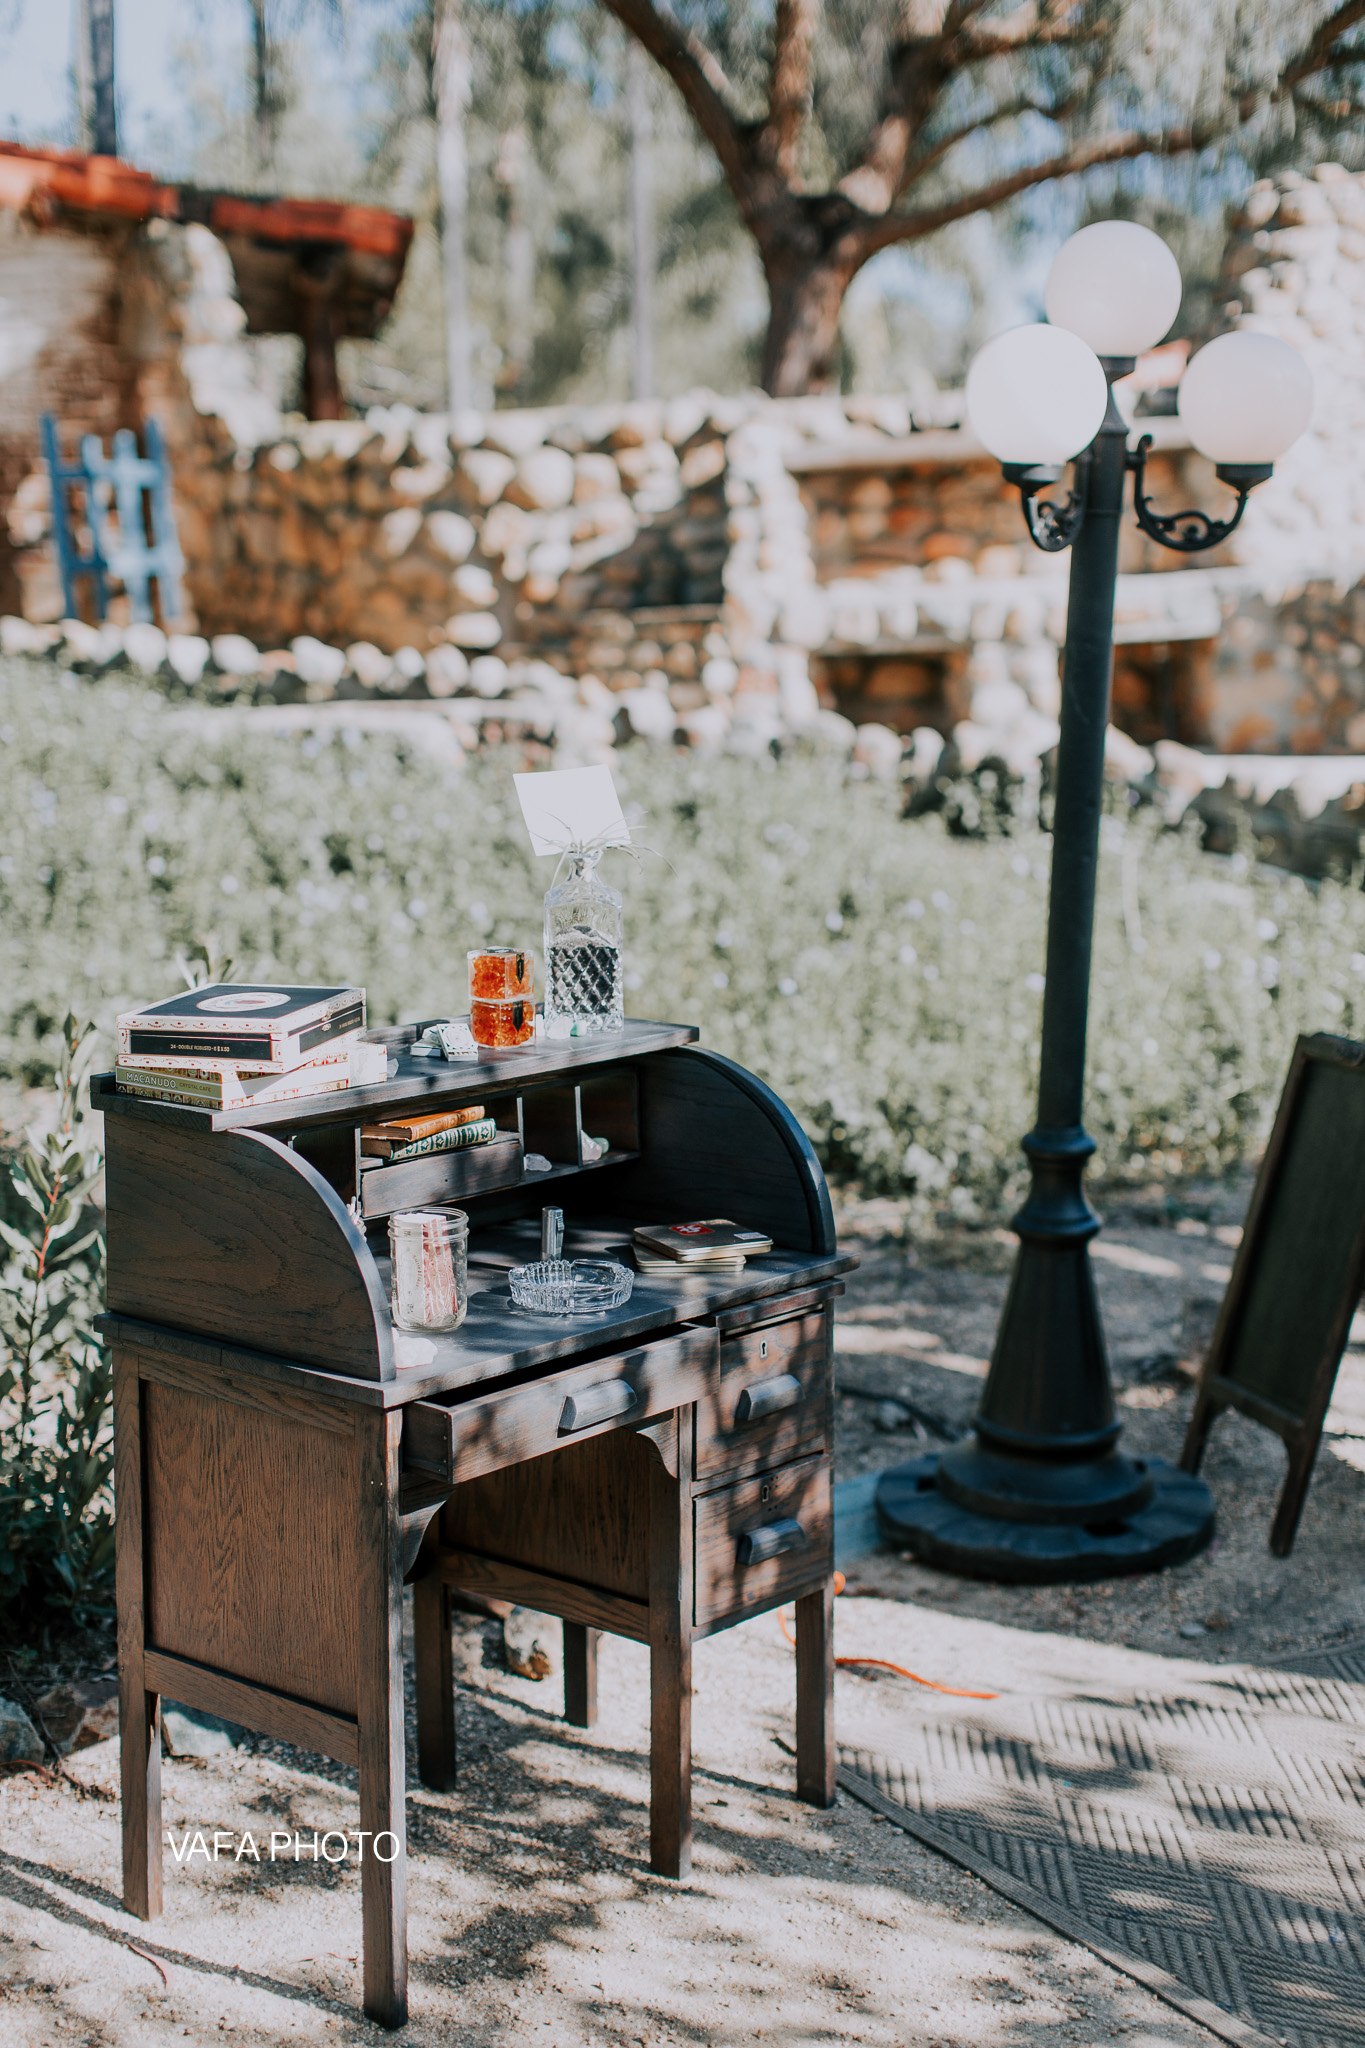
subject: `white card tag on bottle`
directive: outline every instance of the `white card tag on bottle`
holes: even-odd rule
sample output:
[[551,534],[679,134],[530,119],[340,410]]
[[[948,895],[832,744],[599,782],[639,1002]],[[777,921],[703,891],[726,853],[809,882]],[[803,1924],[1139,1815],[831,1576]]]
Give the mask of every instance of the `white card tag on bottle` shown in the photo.
[[605,765],[514,774],[513,778],[535,855],[562,855],[569,847],[596,848],[630,845],[630,834],[609,768]]

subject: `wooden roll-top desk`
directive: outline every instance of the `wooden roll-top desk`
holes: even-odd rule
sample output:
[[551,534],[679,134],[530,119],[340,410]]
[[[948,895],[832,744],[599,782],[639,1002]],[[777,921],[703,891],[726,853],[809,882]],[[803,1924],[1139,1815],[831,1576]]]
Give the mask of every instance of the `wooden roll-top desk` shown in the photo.
[[[162,1695],[358,1768],[366,2013],[392,2027],[407,2017],[402,1595],[413,1584],[418,1759],[424,1783],[449,1789],[457,1768],[450,1601],[461,1590],[515,1601],[563,1620],[566,1718],[592,1725],[600,1630],[646,1642],[652,1658],[650,1864],[666,1876],[689,1870],[691,1644],[778,1604],[796,1603],[798,1792],[820,1806],[832,1801],[831,1304],[852,1261],[838,1253],[826,1183],[793,1115],[752,1073],[696,1045],[693,1028],[630,1021],[621,1032],[446,1063],[414,1055],[415,1028],[375,1033],[397,1057],[397,1074],[382,1085],[219,1114],[137,1100],[97,1075],[91,1100],[106,1115],[109,1309],[102,1326],[114,1360],[125,1905],[144,1919],[161,1910],[160,1699]],[[506,1270],[537,1255],[544,1204],[565,1209],[568,1257],[624,1246],[634,1225],[721,1216],[771,1235],[775,1249],[740,1272],[637,1276],[629,1302],[596,1318],[538,1318],[511,1303]],[[386,1215],[444,1201],[469,1215],[470,1309],[460,1329],[421,1341],[422,1363],[390,1326]],[[477,1103],[499,1126],[491,1145],[396,1165],[361,1160],[360,1123]],[[582,1165],[582,1133],[608,1148]]]

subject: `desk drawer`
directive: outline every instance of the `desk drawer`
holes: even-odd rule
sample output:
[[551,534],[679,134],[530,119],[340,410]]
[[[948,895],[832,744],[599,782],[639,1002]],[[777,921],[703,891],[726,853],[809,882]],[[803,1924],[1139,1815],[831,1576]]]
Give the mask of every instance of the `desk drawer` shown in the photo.
[[717,1341],[715,1330],[698,1327],[560,1370],[548,1369],[543,1376],[481,1395],[414,1403],[403,1409],[403,1467],[456,1484],[614,1429],[634,1427],[696,1401],[714,1376]]
[[694,1625],[701,1630],[778,1603],[818,1584],[832,1571],[832,1500],[829,1458],[822,1453],[694,1500]]
[[804,1452],[825,1448],[828,1422],[828,1309],[815,1308],[781,1321],[719,1338],[719,1376],[698,1405],[695,1468],[698,1480],[753,1466],[780,1464]]

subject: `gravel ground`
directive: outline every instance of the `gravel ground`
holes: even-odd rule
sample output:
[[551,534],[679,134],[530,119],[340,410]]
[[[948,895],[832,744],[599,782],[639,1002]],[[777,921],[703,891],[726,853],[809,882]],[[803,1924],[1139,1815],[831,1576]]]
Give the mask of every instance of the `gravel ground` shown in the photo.
[[[681,1886],[651,1877],[645,1866],[647,1656],[637,1645],[603,1639],[599,1728],[583,1735],[558,1721],[558,1683],[516,1680],[497,1667],[493,1631],[472,1620],[459,1625],[463,1786],[450,1796],[415,1790],[409,1798],[412,2016],[404,2041],[496,2048],[690,2048],[690,2044],[875,2044],[875,2048],[1031,2048],[1051,2037],[1093,2048],[1121,2039],[1135,2048],[1191,2048],[1212,2038],[1124,1977],[998,1898],[989,1888],[848,1799],[823,1815],[794,1802],[789,1754],[792,1655],[771,1615],[699,1647],[696,1664],[696,1872]],[[0,2036],[9,2048],[156,2048],[163,2042],[392,2039],[358,2016],[359,1875],[352,1866],[168,1859],[166,1914],[150,1927],[129,1920],[118,1907],[117,1757],[112,1742],[81,1753],[55,1785],[29,1774],[0,1784]],[[344,1828],[358,1824],[352,1773],[263,1744],[229,1758],[166,1763],[166,1823],[174,1832]],[[997,1630],[928,1616],[894,1601],[841,1602],[844,1645],[904,1658],[925,1650],[948,1675],[1002,1655]],[[894,1716],[900,1681],[838,1674],[839,1716],[848,1733]]]
[[[1202,1470],[1215,1495],[1219,1522],[1211,1548],[1186,1566],[1086,1587],[1018,1588],[959,1580],[888,1552],[861,1559],[849,1575],[854,1586],[963,1615],[1176,1655],[1257,1661],[1365,1635],[1365,1315],[1356,1316],[1294,1551],[1284,1561],[1270,1556],[1267,1538],[1286,1463],[1279,1439],[1234,1413],[1216,1423]],[[857,1235],[886,1217],[872,1205],[845,1214],[847,1237],[864,1262],[850,1282],[836,1331],[839,1435],[836,1456],[841,1479],[902,1462],[943,1441],[912,1426],[887,1432],[877,1426],[878,1403],[866,1395],[901,1397],[954,1432],[968,1427],[988,1364],[1015,1241],[1005,1233],[961,1242],[954,1265],[919,1263],[902,1246]],[[1249,1182],[1192,1193],[1160,1222],[1141,1208],[1111,1213],[1092,1251],[1127,1449],[1178,1461],[1192,1406],[1193,1382],[1228,1277],[1250,1188]]]

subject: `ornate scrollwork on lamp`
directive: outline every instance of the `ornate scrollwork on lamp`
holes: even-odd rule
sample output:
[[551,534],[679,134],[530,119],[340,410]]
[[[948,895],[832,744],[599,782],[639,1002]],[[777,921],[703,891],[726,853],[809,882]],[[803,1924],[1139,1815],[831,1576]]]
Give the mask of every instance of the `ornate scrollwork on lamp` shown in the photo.
[[1137,524],[1148,536],[1170,550],[1185,553],[1203,552],[1224,542],[1239,525],[1250,490],[1273,473],[1273,464],[1218,464],[1216,475],[1236,493],[1237,503],[1230,517],[1220,520],[1196,508],[1165,514],[1155,512],[1144,489],[1146,457],[1152,446],[1152,437],[1144,434],[1128,457],[1128,466],[1134,476],[1134,511]]
[[1076,483],[1062,504],[1038,495],[1047,487],[1060,481],[1062,468],[1051,465],[1031,465],[1007,463],[1002,465],[1005,480],[1019,490],[1022,508],[1031,539],[1042,552],[1059,553],[1071,546],[1084,518],[1086,491],[1086,470],[1083,462],[1077,462]]

